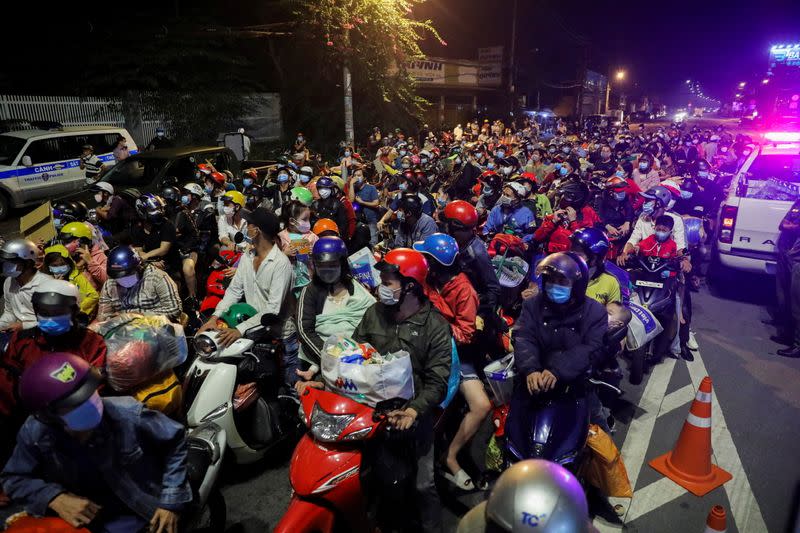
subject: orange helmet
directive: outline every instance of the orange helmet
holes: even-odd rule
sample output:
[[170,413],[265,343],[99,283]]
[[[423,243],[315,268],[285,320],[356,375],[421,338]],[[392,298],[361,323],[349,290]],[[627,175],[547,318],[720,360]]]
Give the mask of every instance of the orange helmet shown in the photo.
[[322,233],[326,231],[331,231],[335,232],[338,237],[340,234],[338,226],[333,220],[326,218],[322,218],[317,221],[312,228],[312,232],[318,236]]

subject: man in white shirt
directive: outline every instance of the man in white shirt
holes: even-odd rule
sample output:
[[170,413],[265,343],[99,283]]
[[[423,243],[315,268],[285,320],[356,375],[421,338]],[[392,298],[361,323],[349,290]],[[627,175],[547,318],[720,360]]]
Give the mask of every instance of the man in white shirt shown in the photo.
[[275,214],[263,208],[258,208],[250,212],[243,209],[242,217],[247,223],[246,231],[253,244],[252,250],[242,255],[235,274],[222,299],[207,323],[200,328],[200,332],[211,329],[215,329],[218,318],[234,304],[243,300],[257,309],[257,314],[234,328],[221,330],[218,335],[218,342],[223,346],[227,346],[243,336],[246,331],[261,324],[262,316],[272,314],[279,316],[283,320],[284,374],[287,385],[293,385],[297,378],[299,344],[292,316],[294,312],[294,301],[290,290],[294,284],[294,275],[293,268],[289,260],[277,246],[277,235],[280,230],[279,220]]
[[0,331],[27,329],[37,325],[37,321],[32,304],[32,296],[36,288],[44,281],[52,278],[45,274],[40,273],[36,268],[36,260],[38,256],[38,249],[34,243],[25,239],[13,239],[3,244],[0,250],[0,260],[2,260],[2,272],[5,279],[3,288],[4,306],[3,312],[0,316]]

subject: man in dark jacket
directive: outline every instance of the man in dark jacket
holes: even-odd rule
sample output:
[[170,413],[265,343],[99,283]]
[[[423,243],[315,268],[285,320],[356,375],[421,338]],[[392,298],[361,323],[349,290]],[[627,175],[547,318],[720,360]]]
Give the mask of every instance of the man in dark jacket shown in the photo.
[[514,329],[513,339],[515,358],[519,379],[515,387],[506,428],[512,442],[527,443],[528,437],[523,428],[531,428],[526,419],[531,417],[531,396],[571,384],[579,391],[584,377],[588,375],[595,352],[602,348],[604,335],[607,329],[607,312],[601,304],[585,295],[589,279],[588,266],[575,252],[554,253],[544,259],[537,268],[537,274],[542,276],[543,292],[524,301],[521,315]]
[[785,357],[800,358],[800,201],[796,201],[779,225],[780,233],[777,245],[778,255],[776,279],[778,308],[780,320],[776,321],[780,328],[779,335],[772,339],[790,345],[786,348],[777,350],[777,354]]
[[[379,353],[384,354],[405,350],[411,355],[415,395],[406,408],[389,413],[389,423],[400,430],[407,430],[417,423],[414,433],[416,448],[416,509],[419,509],[421,532],[441,532],[442,524],[440,500],[434,483],[433,408],[441,403],[446,395],[451,370],[452,340],[450,326],[425,297],[423,288],[428,271],[427,263],[421,253],[410,249],[401,248],[390,251],[377,266],[381,273],[382,282],[378,292],[380,301],[368,310],[352,336],[359,342],[369,342]],[[412,518],[406,513],[401,518],[405,522]],[[394,526],[409,526],[405,523]]]

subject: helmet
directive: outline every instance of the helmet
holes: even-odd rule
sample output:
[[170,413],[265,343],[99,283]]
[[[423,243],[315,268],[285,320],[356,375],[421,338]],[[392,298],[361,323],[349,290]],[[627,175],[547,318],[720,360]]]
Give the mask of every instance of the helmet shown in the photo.
[[504,188],[510,188],[518,198],[523,198],[527,196],[527,189],[521,183],[517,182],[509,182],[504,185]]
[[570,237],[573,249],[578,248],[587,255],[589,264],[602,264],[609,249],[610,245],[607,237],[603,231],[595,228],[581,228],[572,233]]
[[317,180],[316,185],[317,189],[322,188],[334,188],[335,184],[331,178],[327,176],[323,176]]
[[588,186],[582,182],[574,181],[569,181],[558,188],[557,192],[562,202],[565,202],[569,205],[576,208],[581,207],[585,204],[588,198],[589,194]]
[[422,213],[423,206],[421,200],[416,193],[404,193],[400,200],[400,208],[404,210],[407,213],[418,218]]
[[228,200],[237,205],[241,207],[245,207],[245,196],[241,192],[234,190],[228,191],[223,194],[223,202]]
[[197,168],[199,172],[206,176],[210,175],[212,173],[212,169],[210,165],[202,163],[197,165]]
[[166,205],[164,201],[161,197],[151,193],[141,195],[136,201],[136,210],[140,217],[149,219],[153,217],[153,215],[163,215]]
[[[46,279],[35,288],[31,300],[34,312],[48,316],[53,316],[67,314],[72,314],[77,308],[80,298],[79,288],[74,284],[66,280]],[[68,253],[65,247],[61,245],[56,245],[45,250],[45,254],[54,253],[58,253],[64,257],[68,257]]]
[[210,172],[207,177],[212,180],[215,184],[221,186],[225,184],[226,178],[225,174],[224,174],[220,172]]
[[333,231],[338,235],[340,234],[338,226],[333,220],[326,218],[322,218],[317,221],[312,228],[312,232],[317,235],[319,235],[326,231]]
[[343,191],[345,186],[345,183],[343,179],[339,176],[333,175],[335,176],[331,176],[331,179],[333,183],[339,190]]
[[299,173],[300,175],[304,175],[309,177],[309,178],[313,177],[313,171],[312,167],[308,166],[304,166],[300,168]]
[[226,323],[229,328],[234,328],[243,322],[255,316],[258,312],[253,306],[243,302],[232,304],[219,318]]
[[658,185],[651,188],[644,192],[640,193],[643,197],[647,199],[654,200],[662,207],[667,207],[672,199],[672,195],[666,187]]
[[502,178],[497,174],[493,171],[487,171],[482,173],[480,178],[484,185],[492,188],[494,192],[498,192],[502,184]]
[[201,198],[204,196],[204,192],[203,187],[196,183],[188,183],[183,185],[183,189],[193,195],[198,196],[196,197]]
[[624,189],[628,187],[628,184],[626,180],[617,176],[613,176],[605,180],[604,185],[604,189],[608,190],[619,189]]
[[459,252],[459,248],[457,243],[454,238],[449,235],[442,233],[434,233],[424,239],[413,244],[413,249],[431,256],[439,263],[446,266],[451,266],[455,261]]
[[38,254],[38,249],[32,241],[19,238],[21,239],[13,239],[4,243],[0,251],[0,259],[5,260],[12,260],[16,259],[36,261]]
[[558,252],[545,257],[539,264],[536,269],[536,275],[542,277],[543,286],[554,278],[563,278],[571,282],[572,289],[570,299],[573,302],[582,300],[585,294],[589,279],[588,267],[585,261],[579,255],[574,252]]
[[301,203],[306,206],[310,206],[313,202],[313,196],[310,190],[303,187],[294,187],[290,192],[290,196],[291,200],[295,200]]
[[102,181],[94,183],[90,188],[90,191],[95,192],[105,192],[110,195],[114,195],[114,189],[112,185],[107,182]]
[[446,205],[443,211],[443,217],[447,222],[459,224],[465,227],[472,228],[476,226],[478,221],[478,214],[476,208],[468,202],[463,200],[456,200]]
[[86,207],[82,202],[60,201],[54,205],[52,212],[55,225],[58,227],[69,222],[87,219],[88,211]]
[[181,197],[181,191],[177,187],[173,186],[167,186],[161,189],[160,194],[161,198],[165,200],[165,202],[170,203],[176,204],[180,203]]
[[505,531],[514,533],[529,531],[533,528],[544,533],[567,531],[577,533],[589,532],[589,514],[586,496],[576,477],[561,465],[541,459],[528,459],[514,464],[499,477],[487,500],[469,511],[462,519],[458,529],[468,531]]
[[88,362],[76,355],[56,351],[38,359],[25,370],[20,378],[19,385],[20,396],[23,403],[31,412],[38,413],[77,406],[83,403],[96,391],[102,380],[99,371],[91,366]]
[[706,171],[710,170],[710,166],[708,162],[704,159],[701,159],[696,162],[696,166],[698,171]]
[[76,238],[80,238],[89,240],[93,240],[93,234],[91,228],[84,222],[79,222],[71,222],[63,226],[60,231],[59,235],[62,241]]
[[314,261],[326,262],[335,261],[339,261],[343,258],[347,258],[348,251],[344,242],[340,237],[328,236],[319,239],[314,245],[312,251],[312,257]]
[[379,271],[384,272],[399,273],[400,276],[412,279],[416,281],[421,285],[425,285],[425,281],[428,274],[428,264],[423,254],[415,250],[408,248],[395,248],[387,253],[382,260],[374,267]]
[[136,272],[141,264],[141,260],[133,248],[124,244],[113,249],[109,252],[107,264],[107,273],[109,278],[116,279],[130,275]]

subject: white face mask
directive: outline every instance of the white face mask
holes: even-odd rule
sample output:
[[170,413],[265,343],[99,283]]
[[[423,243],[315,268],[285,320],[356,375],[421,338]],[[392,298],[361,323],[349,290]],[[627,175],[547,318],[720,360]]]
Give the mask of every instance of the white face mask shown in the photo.
[[229,217],[233,215],[234,213],[234,207],[232,206],[225,206],[224,205],[223,210],[224,215]]
[[318,190],[319,196],[323,199],[327,199],[331,194],[331,190],[327,188],[323,188]]
[[95,201],[99,204],[103,203],[103,197],[102,193],[98,193],[94,195],[94,197]]
[[379,299],[381,303],[387,306],[393,306],[399,304],[399,296],[396,296],[396,292],[400,292],[400,289],[394,290],[385,285],[381,284],[378,289],[378,293]]
[[134,273],[130,275],[119,278],[116,279],[117,284],[124,288],[128,289],[132,287],[138,283],[139,279],[139,275]]

